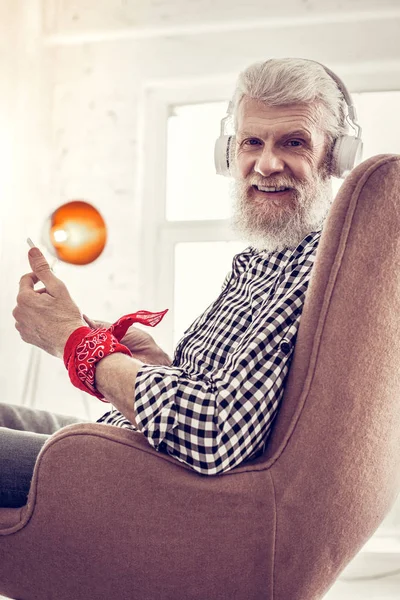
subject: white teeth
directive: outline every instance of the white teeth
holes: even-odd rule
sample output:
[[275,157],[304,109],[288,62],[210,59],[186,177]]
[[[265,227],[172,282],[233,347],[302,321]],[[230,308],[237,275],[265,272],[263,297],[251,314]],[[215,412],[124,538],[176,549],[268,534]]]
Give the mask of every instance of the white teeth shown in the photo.
[[283,191],[287,189],[289,189],[283,186],[276,188],[278,187],[265,187],[257,186],[260,191],[271,192],[279,191]]

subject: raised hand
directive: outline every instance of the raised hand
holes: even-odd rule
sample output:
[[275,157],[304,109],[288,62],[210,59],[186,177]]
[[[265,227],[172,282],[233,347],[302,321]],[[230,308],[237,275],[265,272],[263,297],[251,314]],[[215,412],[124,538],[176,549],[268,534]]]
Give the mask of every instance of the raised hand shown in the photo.
[[[34,345],[57,357],[62,358],[65,344],[71,333],[78,328],[86,325],[82,318],[80,310],[71,297],[64,282],[55,276],[45,258],[37,247],[30,249],[28,255],[32,272],[21,277],[17,299],[17,304],[12,313],[15,319],[15,326],[24,341]],[[34,290],[34,285],[40,281],[46,286],[38,290]]]

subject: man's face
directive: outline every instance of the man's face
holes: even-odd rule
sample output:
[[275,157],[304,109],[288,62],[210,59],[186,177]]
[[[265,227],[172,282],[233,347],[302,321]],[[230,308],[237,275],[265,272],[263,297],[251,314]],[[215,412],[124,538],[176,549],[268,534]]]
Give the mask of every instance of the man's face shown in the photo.
[[[260,249],[271,251],[280,250],[286,247],[296,247],[307,234],[321,227],[332,202],[331,180],[326,158],[328,149],[326,135],[323,130],[323,113],[310,104],[294,104],[286,106],[270,106],[245,96],[238,109],[233,174],[235,179],[233,192],[235,204],[233,219],[234,228],[244,234],[247,240]],[[269,188],[281,188],[285,191],[274,191]]]

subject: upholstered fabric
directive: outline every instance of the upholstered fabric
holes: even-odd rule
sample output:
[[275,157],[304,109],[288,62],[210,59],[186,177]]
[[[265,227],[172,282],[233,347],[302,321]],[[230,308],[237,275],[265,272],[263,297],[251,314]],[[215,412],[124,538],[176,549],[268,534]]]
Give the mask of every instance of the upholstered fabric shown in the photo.
[[140,433],[99,424],[71,425],[54,434],[43,448],[37,461],[28,505],[21,509],[0,509],[0,593],[22,600],[110,600],[317,600],[322,598],[348,563],[371,536],[392,507],[400,489],[400,234],[400,156],[382,155],[367,160],[349,175],[333,205],[324,228],[304,307],[294,355],[283,400],[265,455],[219,476],[201,476],[169,456],[154,451]]

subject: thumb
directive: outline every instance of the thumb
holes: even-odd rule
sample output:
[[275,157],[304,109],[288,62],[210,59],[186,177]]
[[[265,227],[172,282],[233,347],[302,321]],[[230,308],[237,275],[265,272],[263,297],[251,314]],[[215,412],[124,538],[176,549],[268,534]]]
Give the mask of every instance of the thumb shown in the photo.
[[102,327],[108,328],[112,325],[106,321],[100,321],[91,319],[85,314],[83,314],[83,317],[86,322],[91,328],[96,329]]
[[90,327],[94,329],[96,328],[96,325],[94,320],[90,319],[87,315],[84,314],[82,315],[84,319],[89,326]]
[[41,282],[45,285],[48,292],[51,293],[55,291],[59,284],[59,281],[52,271],[46,259],[40,250],[36,247],[29,249],[28,256],[30,265],[33,272]]

